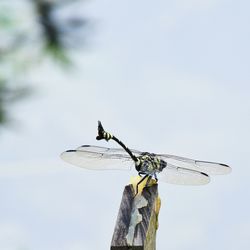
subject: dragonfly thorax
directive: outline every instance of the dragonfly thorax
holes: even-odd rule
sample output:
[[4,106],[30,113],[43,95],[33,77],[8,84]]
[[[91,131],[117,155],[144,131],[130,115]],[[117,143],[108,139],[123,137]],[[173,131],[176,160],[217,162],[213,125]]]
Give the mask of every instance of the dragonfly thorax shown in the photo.
[[144,174],[152,175],[160,172],[166,167],[167,163],[163,160],[158,157],[154,154],[146,152],[144,152],[138,157],[138,161],[136,165],[136,169],[139,173]]

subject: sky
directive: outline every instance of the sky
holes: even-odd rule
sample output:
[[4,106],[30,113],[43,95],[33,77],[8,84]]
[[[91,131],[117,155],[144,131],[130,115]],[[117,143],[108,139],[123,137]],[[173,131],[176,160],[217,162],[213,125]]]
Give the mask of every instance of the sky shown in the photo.
[[16,119],[16,125],[2,129],[0,136],[0,200],[0,250],[56,250],[109,249],[124,186],[128,184],[131,176],[136,175],[136,171],[90,171],[71,166],[58,158],[61,152],[86,144],[114,147],[114,143],[96,141],[97,120],[101,120],[105,129],[116,135],[130,147],[143,151],[173,154],[203,160],[222,162],[232,166],[232,173],[225,176],[213,176],[209,185],[194,187],[159,183],[159,193],[162,201],[157,236],[157,250],[246,249],[250,248],[249,187],[250,92],[249,5],[247,1],[199,0],[151,1],[132,1],[97,0],[85,2],[82,8],[78,9],[92,21],[93,28],[84,49],[71,53],[76,65],[72,70],[63,70],[46,60],[28,75],[30,85],[37,90],[32,96],[11,108],[11,115]]

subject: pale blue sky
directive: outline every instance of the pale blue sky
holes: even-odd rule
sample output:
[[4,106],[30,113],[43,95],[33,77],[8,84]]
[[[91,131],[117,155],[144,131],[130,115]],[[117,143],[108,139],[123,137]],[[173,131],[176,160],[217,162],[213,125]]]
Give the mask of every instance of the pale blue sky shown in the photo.
[[25,249],[50,250],[109,249],[123,188],[136,172],[116,171],[94,172],[72,167],[59,159],[59,154],[63,151],[83,144],[108,145],[95,140],[98,119],[102,120],[104,127],[118,136],[131,148],[155,152],[170,153],[199,159],[224,162],[232,166],[233,171],[230,175],[214,177],[208,185],[200,187],[189,187],[158,183],[162,204],[157,241],[157,250],[171,250],[250,249],[249,188],[250,94],[249,53],[250,23],[249,10],[250,4],[246,1],[187,0],[169,1],[96,1],[87,1],[82,11],[94,22],[94,29],[90,35],[87,48],[72,55],[75,59],[77,68],[71,72],[63,72],[47,61],[29,76],[38,92],[14,108],[12,114],[22,127],[2,130],[0,142],[1,153],[0,166],[0,249],[7,250]]

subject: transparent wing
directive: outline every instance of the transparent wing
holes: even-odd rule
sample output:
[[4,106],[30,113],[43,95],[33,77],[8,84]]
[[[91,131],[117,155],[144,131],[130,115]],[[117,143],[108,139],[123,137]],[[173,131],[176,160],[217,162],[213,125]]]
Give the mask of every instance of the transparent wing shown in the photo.
[[[78,146],[77,150],[82,151],[88,153],[99,153],[103,154],[103,157],[115,159],[125,158],[129,159],[131,158],[126,151],[122,148],[111,148],[98,146],[88,145],[83,145],[79,147]],[[136,156],[142,155],[141,154],[142,152],[137,150],[131,149],[129,150]]]
[[[61,154],[61,158],[65,161],[76,166],[87,169],[96,170],[130,170],[134,165],[134,163],[130,157],[123,149],[101,147],[88,145],[84,145],[74,150],[70,150],[66,151]],[[133,150],[135,154],[140,151]]]
[[159,173],[159,180],[167,182],[172,184],[187,185],[203,185],[209,183],[210,179],[208,175],[204,173],[197,171],[180,167],[176,166],[172,164],[168,163],[166,167],[164,168],[162,172]]
[[175,166],[184,168],[194,170],[205,173],[209,175],[218,175],[227,174],[231,172],[231,168],[228,165],[220,163],[205,161],[196,160],[188,158],[172,155],[165,154],[161,154],[157,156],[159,156],[165,161],[170,164],[175,165]]

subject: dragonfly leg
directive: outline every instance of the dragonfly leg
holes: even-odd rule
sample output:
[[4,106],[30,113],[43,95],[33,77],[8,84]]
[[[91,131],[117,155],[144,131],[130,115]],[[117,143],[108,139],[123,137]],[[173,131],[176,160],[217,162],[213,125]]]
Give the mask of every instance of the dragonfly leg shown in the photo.
[[152,178],[153,177],[149,175],[145,186],[146,188],[148,186],[150,181]]
[[140,176],[147,174],[145,172],[139,171],[138,174],[140,177],[142,177]]
[[154,177],[156,181],[157,183],[158,181],[158,179],[156,173],[154,173]]
[[146,175],[137,183],[136,188],[136,190],[135,197],[138,193],[138,188],[141,183],[149,176],[147,175]]

